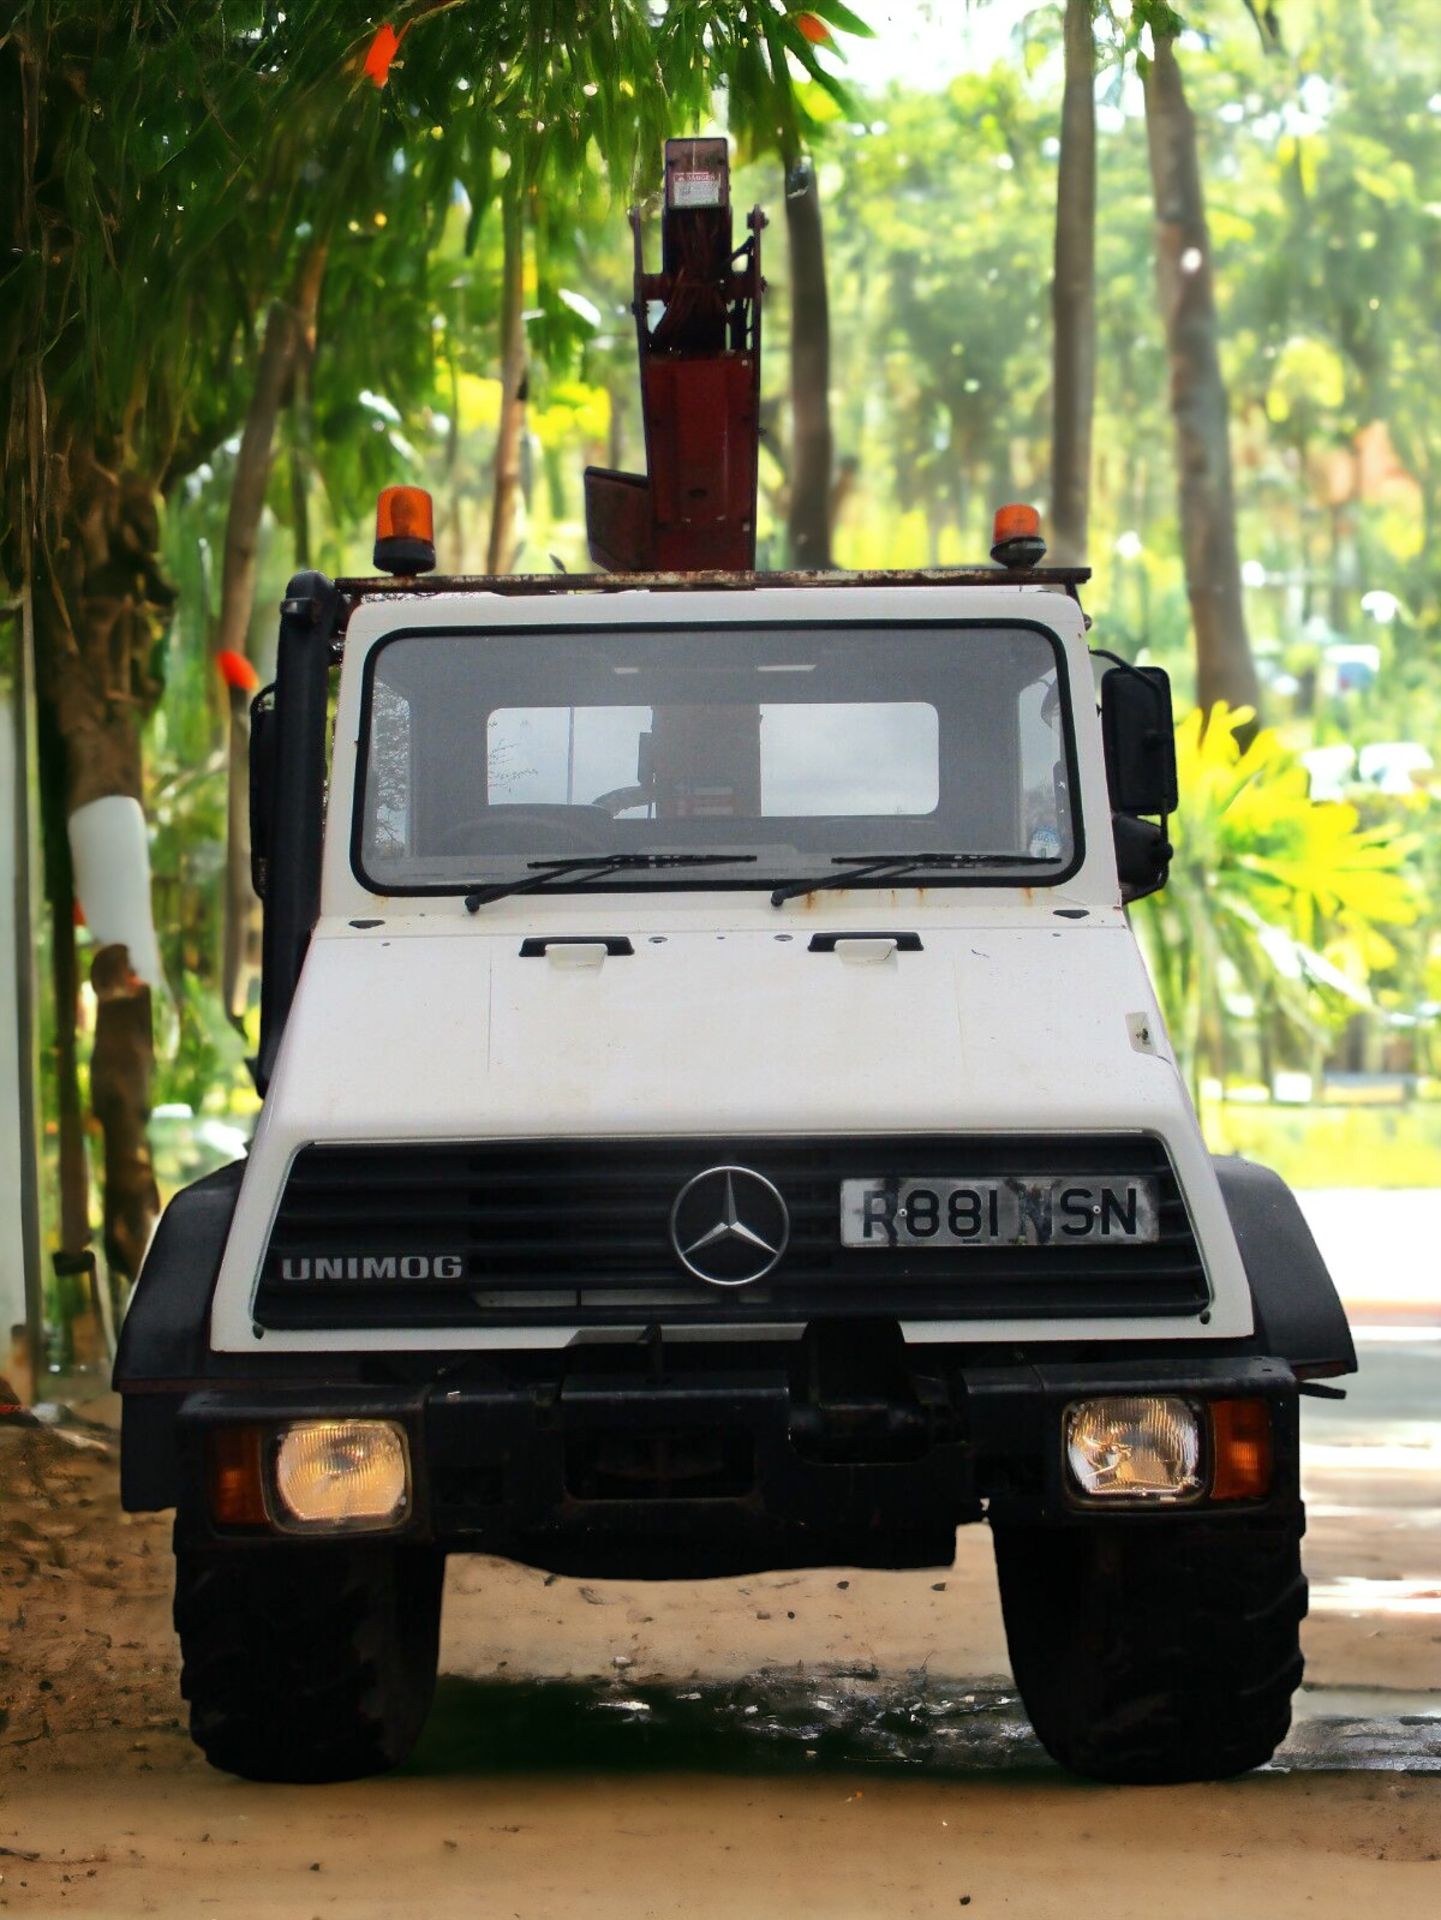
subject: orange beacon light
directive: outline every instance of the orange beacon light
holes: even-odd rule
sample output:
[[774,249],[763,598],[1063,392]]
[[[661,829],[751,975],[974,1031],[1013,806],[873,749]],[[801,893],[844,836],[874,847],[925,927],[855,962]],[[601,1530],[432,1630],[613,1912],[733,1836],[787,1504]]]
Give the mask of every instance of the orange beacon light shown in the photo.
[[994,516],[992,558],[1008,568],[1021,568],[1037,566],[1047,550],[1040,529],[1040,516],[1035,506],[1019,503],[1000,506]]
[[395,575],[411,575],[433,570],[436,562],[433,527],[433,506],[429,493],[420,487],[396,486],[384,490],[378,495],[374,563],[379,570]]

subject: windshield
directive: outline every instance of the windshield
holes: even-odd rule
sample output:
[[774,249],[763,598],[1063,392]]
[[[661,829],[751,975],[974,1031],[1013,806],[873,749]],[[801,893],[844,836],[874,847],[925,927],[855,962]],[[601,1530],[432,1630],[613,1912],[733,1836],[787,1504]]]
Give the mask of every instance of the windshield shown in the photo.
[[[355,846],[358,875],[379,892],[452,891],[538,880],[537,862],[568,863],[539,883],[548,887],[765,887],[877,856],[916,857],[918,881],[939,884],[1048,884],[1073,870],[1075,849],[1060,650],[1052,635],[1033,626],[942,626],[527,630],[405,634],[378,644],[368,659]],[[585,876],[582,862],[611,855],[707,855],[707,859]],[[956,865],[955,855],[986,856],[973,869]],[[853,884],[887,884],[882,871]]]

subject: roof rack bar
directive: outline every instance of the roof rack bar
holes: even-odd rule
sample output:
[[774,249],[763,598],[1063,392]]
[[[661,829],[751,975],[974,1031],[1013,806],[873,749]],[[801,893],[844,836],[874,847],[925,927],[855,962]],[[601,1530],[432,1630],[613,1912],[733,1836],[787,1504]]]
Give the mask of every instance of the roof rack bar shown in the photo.
[[342,594],[354,599],[378,599],[447,593],[490,593],[506,596],[631,592],[641,590],[698,592],[804,588],[835,586],[1044,587],[1071,592],[1092,577],[1089,567],[1041,566],[1030,568],[967,567],[841,572],[837,571],[590,573],[343,578],[335,583]]

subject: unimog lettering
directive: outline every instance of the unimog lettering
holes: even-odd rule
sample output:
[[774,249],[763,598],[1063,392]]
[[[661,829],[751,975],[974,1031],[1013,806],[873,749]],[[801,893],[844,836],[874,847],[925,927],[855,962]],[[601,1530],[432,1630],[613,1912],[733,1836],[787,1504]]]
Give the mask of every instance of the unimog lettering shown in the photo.
[[282,1256],[280,1263],[280,1278],[287,1282],[326,1281],[416,1281],[430,1279],[456,1280],[465,1274],[465,1257],[456,1253],[436,1255],[416,1255]]

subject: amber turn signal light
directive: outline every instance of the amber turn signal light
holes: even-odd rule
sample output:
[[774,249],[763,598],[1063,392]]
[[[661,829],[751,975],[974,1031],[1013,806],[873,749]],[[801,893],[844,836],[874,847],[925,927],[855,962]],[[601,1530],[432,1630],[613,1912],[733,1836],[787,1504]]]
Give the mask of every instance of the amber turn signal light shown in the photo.
[[1227,1399],[1210,1403],[1213,1469],[1210,1496],[1214,1502],[1264,1498],[1271,1490],[1273,1467],[1272,1417],[1266,1401],[1259,1399]]
[[433,508],[430,493],[418,487],[398,486],[385,489],[378,495],[374,563],[379,570],[396,575],[411,575],[433,570],[436,562],[433,525]]
[[1037,566],[1045,554],[1046,546],[1040,530],[1040,517],[1037,508],[1023,503],[1012,503],[998,507],[994,517],[991,557],[1007,568],[1019,568]]
[[207,1437],[206,1454],[208,1494],[212,1519],[220,1527],[261,1527],[269,1525],[263,1485],[262,1431],[255,1427],[226,1427],[213,1430]]

